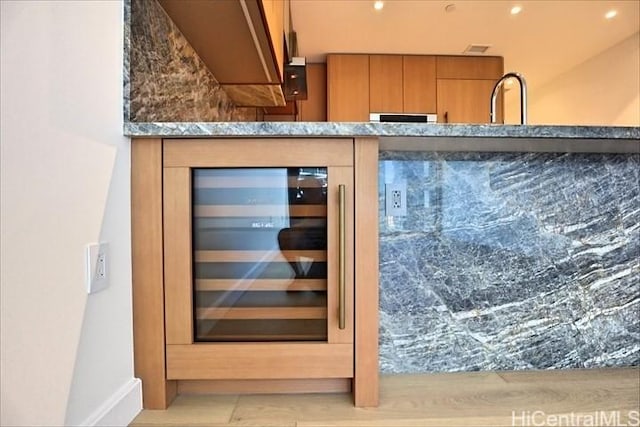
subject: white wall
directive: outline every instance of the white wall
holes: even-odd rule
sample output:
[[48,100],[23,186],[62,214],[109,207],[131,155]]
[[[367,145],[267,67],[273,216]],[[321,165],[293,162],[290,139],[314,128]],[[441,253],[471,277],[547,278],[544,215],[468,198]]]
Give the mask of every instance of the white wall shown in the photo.
[[[1,106],[0,156],[1,164],[1,256],[0,260],[1,322],[0,425],[57,425],[128,422],[139,408],[139,387],[133,378],[131,308],[129,163],[129,142],[122,134],[122,5],[119,1],[21,1],[1,0],[1,30]],[[84,258],[85,244],[101,240],[111,244],[110,287],[100,293],[86,295],[84,278]],[[121,396],[129,397],[128,415],[113,416]]]
[[[628,38],[540,86],[532,86],[529,90],[529,124],[552,124],[640,126],[640,33],[636,33]],[[519,96],[515,89],[509,91],[505,99],[508,123],[519,123]]]

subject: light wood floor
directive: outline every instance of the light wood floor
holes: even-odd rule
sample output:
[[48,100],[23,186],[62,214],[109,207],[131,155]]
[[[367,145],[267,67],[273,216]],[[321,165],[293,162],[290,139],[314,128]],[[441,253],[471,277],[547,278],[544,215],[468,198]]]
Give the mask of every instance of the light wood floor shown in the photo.
[[[640,408],[640,369],[617,369],[545,371],[462,373],[381,376],[380,406],[376,408],[354,408],[349,394],[265,395],[180,395],[167,411],[144,410],[133,422],[131,426],[276,426],[299,427],[378,427],[382,426],[405,427],[428,426],[532,426],[546,420],[549,425],[603,425],[602,421],[617,420],[623,425],[638,425],[638,412]],[[599,423],[592,424],[595,416],[604,416]],[[555,415],[566,417],[561,419],[548,418]],[[612,411],[619,411],[619,420],[616,416]],[[513,410],[518,418],[513,419]]]

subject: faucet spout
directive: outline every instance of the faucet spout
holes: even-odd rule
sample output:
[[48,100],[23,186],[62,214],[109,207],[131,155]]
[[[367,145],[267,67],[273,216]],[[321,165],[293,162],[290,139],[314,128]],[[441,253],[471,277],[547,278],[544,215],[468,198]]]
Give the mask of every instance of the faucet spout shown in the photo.
[[522,125],[527,124],[527,88],[525,79],[519,72],[508,72],[497,81],[493,89],[491,98],[490,117],[490,123],[497,123],[496,100],[499,89],[501,88],[506,80],[510,78],[514,78],[519,81],[520,89],[520,100],[521,122]]

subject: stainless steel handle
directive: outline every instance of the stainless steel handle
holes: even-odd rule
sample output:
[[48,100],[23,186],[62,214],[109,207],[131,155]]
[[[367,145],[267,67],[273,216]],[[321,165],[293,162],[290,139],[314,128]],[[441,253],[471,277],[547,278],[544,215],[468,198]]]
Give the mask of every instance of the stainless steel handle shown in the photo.
[[341,184],[339,187],[339,219],[339,259],[338,264],[339,275],[338,279],[339,317],[339,329],[345,329],[346,308],[345,305],[346,259],[346,251],[345,210],[345,196],[346,190],[345,185]]

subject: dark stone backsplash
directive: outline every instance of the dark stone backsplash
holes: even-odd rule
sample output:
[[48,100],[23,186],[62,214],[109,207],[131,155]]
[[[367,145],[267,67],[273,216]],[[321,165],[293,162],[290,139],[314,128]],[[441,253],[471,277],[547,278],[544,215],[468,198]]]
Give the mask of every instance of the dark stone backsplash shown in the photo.
[[230,121],[256,121],[258,112],[256,108],[237,108],[221,87],[215,78],[156,0],[132,0],[125,5],[125,16],[130,15],[130,26],[125,29],[125,93],[125,103],[130,102],[125,108],[125,120],[135,122],[207,122]]

